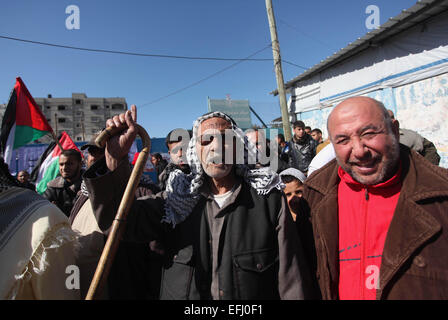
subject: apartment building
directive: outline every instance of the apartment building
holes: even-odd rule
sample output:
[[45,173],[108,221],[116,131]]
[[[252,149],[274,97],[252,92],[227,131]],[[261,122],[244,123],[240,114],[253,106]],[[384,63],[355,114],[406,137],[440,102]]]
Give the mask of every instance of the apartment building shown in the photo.
[[[124,112],[127,110],[127,104],[125,98],[115,97],[117,98],[88,98],[85,93],[73,93],[71,98],[55,98],[50,95],[45,98],[35,98],[36,103],[40,108],[55,132],[66,131],[75,142],[85,141],[89,141],[96,132],[104,127],[107,119]],[[45,137],[39,141],[45,143],[49,142],[50,138]]]

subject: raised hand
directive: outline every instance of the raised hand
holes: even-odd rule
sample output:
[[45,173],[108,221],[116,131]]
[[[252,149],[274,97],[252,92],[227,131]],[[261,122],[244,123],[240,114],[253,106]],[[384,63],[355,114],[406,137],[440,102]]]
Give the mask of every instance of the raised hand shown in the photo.
[[128,110],[124,113],[115,116],[111,119],[106,120],[106,127],[115,127],[123,130],[121,133],[114,136],[109,139],[106,145],[105,152],[106,163],[109,170],[113,171],[117,168],[119,163],[125,158],[127,162],[127,157],[132,144],[136,137],[137,131],[135,125],[137,118],[137,109],[135,105],[131,105],[131,110]]

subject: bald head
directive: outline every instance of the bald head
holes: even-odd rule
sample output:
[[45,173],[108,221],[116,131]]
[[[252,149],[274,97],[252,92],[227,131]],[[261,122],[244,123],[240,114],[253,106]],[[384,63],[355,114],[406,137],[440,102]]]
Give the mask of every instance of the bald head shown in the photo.
[[341,116],[352,114],[355,117],[358,113],[367,112],[372,115],[380,115],[385,122],[389,129],[391,128],[391,120],[395,118],[393,118],[393,111],[391,116],[390,112],[385,108],[382,102],[376,100],[368,97],[356,96],[357,97],[352,97],[345,100],[336,106],[330,114],[327,120],[327,129],[330,134],[330,140],[331,138],[330,127],[332,123],[332,119],[335,118],[337,123],[339,121]]
[[387,110],[381,102],[367,97],[354,97],[345,100],[335,107],[328,118],[327,125],[330,139],[335,149],[336,157],[341,168],[351,175],[354,180],[366,185],[373,185],[384,181],[391,177],[398,167],[399,158],[398,129],[398,122],[390,117]]

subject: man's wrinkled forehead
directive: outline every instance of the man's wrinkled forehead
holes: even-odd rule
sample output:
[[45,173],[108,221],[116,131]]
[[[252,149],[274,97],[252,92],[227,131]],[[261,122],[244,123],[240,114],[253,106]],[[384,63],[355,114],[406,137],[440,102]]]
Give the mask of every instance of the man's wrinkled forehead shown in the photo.
[[199,126],[198,131],[199,135],[204,132],[206,131],[213,130],[217,130],[222,131],[226,129],[231,129],[232,127],[230,122],[223,118],[217,117],[212,117],[214,118],[207,119],[201,122]]

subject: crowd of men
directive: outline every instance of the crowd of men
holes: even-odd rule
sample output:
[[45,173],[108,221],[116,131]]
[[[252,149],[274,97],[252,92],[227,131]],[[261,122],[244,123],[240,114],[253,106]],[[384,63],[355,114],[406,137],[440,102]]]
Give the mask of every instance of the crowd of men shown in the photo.
[[[211,112],[196,118],[192,130],[174,129],[165,138],[170,157],[169,163],[156,153],[150,156],[157,173],[157,181],[140,180],[126,226],[101,299],[247,300],[302,299],[448,299],[448,260],[445,255],[448,245],[448,170],[438,166],[440,159],[435,145],[414,131],[401,128],[393,113],[380,102],[366,97],[352,97],[338,104],[329,115],[327,122],[328,138],[324,140],[321,129],[307,127],[301,119],[292,123],[293,137],[289,142],[280,133],[273,142],[267,139],[262,130],[242,131],[231,117],[221,112]],[[1,277],[1,298],[30,299],[79,299],[85,298],[132,169],[128,154],[136,135],[137,108],[133,105],[129,111],[107,120],[106,126],[119,128],[121,133],[110,138],[104,148],[99,148],[91,141],[81,148],[87,155],[86,171],[83,170],[81,154],[75,150],[64,150],[59,158],[60,176],[49,183],[43,198],[37,195],[26,171],[19,172],[15,180],[2,162],[0,169],[0,210],[7,217],[0,227],[0,261],[11,260]],[[13,252],[12,248],[31,242],[22,255]],[[80,271],[68,279],[67,266],[74,266]],[[29,229],[40,230],[29,242]],[[21,204],[14,211],[14,200]],[[48,221],[38,224],[43,215]]]

